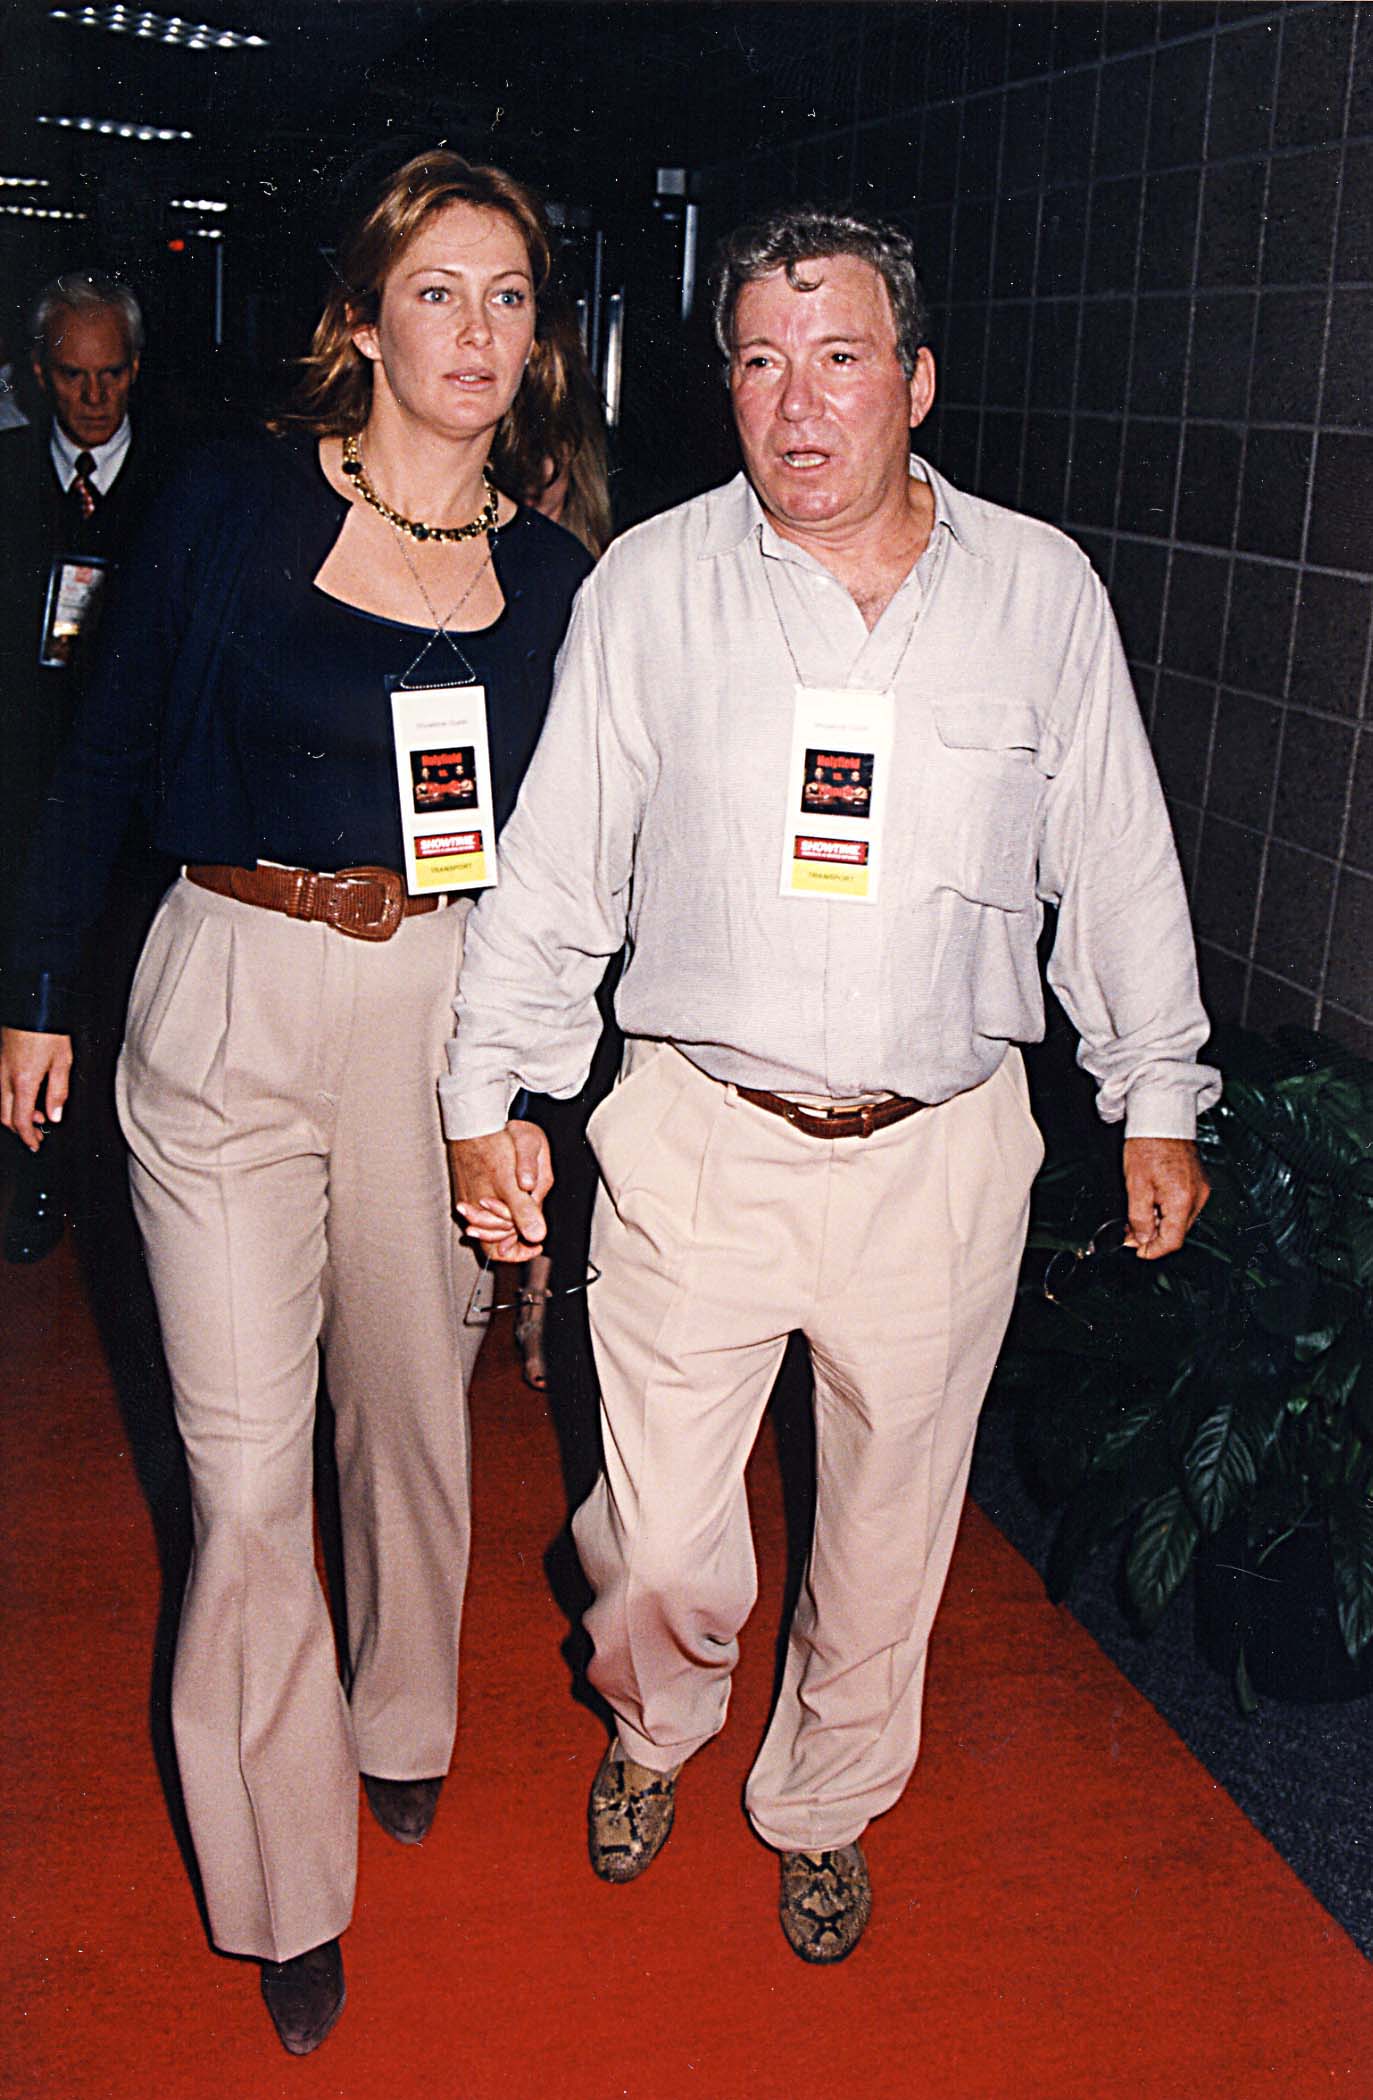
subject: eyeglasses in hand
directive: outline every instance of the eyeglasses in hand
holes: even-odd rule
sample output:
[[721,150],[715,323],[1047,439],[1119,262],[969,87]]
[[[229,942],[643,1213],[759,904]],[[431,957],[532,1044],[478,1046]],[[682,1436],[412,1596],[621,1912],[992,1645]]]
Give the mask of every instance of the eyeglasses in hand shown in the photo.
[[494,1299],[495,1269],[483,1256],[463,1320],[464,1326],[485,1326],[496,1313],[550,1302],[582,1293],[600,1278],[601,1271],[589,1261],[587,1275],[582,1282],[558,1288],[519,1289],[513,1298],[498,1300]]
[[1108,1221],[1097,1229],[1084,1245],[1056,1249],[1046,1266],[1042,1284],[1042,1295],[1048,1302],[1061,1305],[1070,1300],[1090,1279],[1089,1264],[1100,1257],[1133,1249],[1128,1219],[1117,1218]]

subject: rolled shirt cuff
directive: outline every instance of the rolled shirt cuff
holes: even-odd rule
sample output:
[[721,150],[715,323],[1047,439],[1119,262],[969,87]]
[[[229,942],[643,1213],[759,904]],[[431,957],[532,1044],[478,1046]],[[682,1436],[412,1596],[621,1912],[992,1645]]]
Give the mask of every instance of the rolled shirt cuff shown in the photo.
[[503,1129],[509,1117],[510,1106],[518,1089],[514,1077],[496,1079],[478,1088],[465,1087],[452,1075],[441,1075],[437,1081],[442,1127],[445,1141],[460,1140],[490,1135]]
[[1197,1093],[1190,1089],[1184,1092],[1173,1088],[1144,1085],[1131,1090],[1126,1103],[1125,1138],[1164,1138],[1194,1140],[1196,1136],[1198,1108]]

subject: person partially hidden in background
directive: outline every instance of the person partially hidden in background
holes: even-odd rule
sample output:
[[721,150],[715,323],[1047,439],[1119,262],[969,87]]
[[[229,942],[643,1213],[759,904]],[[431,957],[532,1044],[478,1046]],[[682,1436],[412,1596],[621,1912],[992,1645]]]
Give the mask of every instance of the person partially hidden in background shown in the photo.
[[[493,467],[501,484],[576,536],[596,560],[604,553],[613,533],[607,433],[601,398],[587,359],[575,310],[565,296],[556,295],[546,303],[544,326],[559,352],[560,392],[551,402],[517,400],[499,436]],[[569,1292],[574,1295],[583,1276],[596,1172],[584,1138],[588,1117],[609,1086],[620,1046],[608,1007],[617,964],[612,962],[599,995],[608,1035],[577,1098],[560,1102],[541,1095],[529,1102],[527,1113],[546,1132],[557,1170],[549,1217],[549,1248],[522,1265],[514,1330],[526,1383],[540,1391],[550,1384],[550,1306]],[[582,1385],[585,1342],[564,1355]]]
[[[593,993],[606,959],[629,941],[615,1008],[628,1041],[620,1082],[589,1125],[600,1172],[588,1304],[603,1400],[604,1472],[573,1526],[593,1598],[591,1678],[617,1722],[588,1803],[591,1865],[607,1881],[627,1883],[649,1867],[671,1830],[682,1766],[723,1727],[740,1632],[756,1596],[744,1467],[790,1332],[805,1334],[814,1372],[818,1499],[810,1557],[777,1704],[746,1789],[753,1830],[780,1855],[780,1923],[801,1959],[828,1964],[852,1953],[871,1914],[864,1827],[899,1799],[917,1760],[927,1647],[959,1523],[977,1419],[1012,1304],[1032,1182],[1043,1155],[1016,1046],[1044,1030],[1036,944],[1046,901],[1059,913],[1049,978],[1076,1026],[1103,1118],[1125,1122],[1124,1168],[1132,1244],[1149,1261],[1177,1249],[1208,1196],[1192,1136],[1219,1082],[1196,1058],[1206,1036],[1186,901],[1161,793],[1106,595],[1084,554],[1059,531],[964,493],[908,449],[936,394],[924,303],[905,235],[847,213],[776,213],[725,244],[715,310],[745,472],[615,541],[578,596],[545,732],[503,844],[503,879],[473,915],[442,1096],[457,1210],[494,1257],[513,1260],[541,1246],[550,1163],[539,1131],[507,1114],[520,1086],[565,1097],[580,1086],[601,1024]],[[819,752],[871,786],[867,799],[804,812]]]
[[[128,286],[101,273],[73,270],[51,281],[38,296],[30,321],[32,374],[49,415],[41,427],[6,430],[0,437],[0,780],[0,937],[11,922],[17,880],[62,746],[76,712],[99,618],[122,561],[166,473],[165,449],[130,410],[145,340],[139,300]],[[36,1262],[61,1239],[70,1190],[69,1138],[53,1124],[37,1153],[12,1148],[13,1184],[2,1243],[11,1262]],[[114,1005],[120,1006],[159,884],[135,848],[124,859],[102,931],[102,969]],[[120,1150],[104,1095],[87,1103],[93,1128],[106,1152]],[[111,1061],[96,1052],[83,1062],[103,1068]],[[104,1001],[95,1008],[94,1029],[99,1038]]]

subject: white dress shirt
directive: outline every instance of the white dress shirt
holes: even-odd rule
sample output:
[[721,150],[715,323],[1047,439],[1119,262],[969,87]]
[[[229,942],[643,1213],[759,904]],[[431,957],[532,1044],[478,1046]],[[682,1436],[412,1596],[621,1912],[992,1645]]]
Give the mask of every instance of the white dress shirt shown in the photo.
[[[626,1034],[670,1041],[717,1080],[826,1098],[893,1092],[936,1103],[988,1079],[1013,1043],[1039,1039],[1045,1022],[1036,948],[1046,900],[1059,909],[1049,978],[1078,1030],[1102,1115],[1137,1135],[1188,1137],[1220,1086],[1195,1058],[1209,1028],[1198,998],[1192,931],[1166,810],[1106,593],[1081,550],[1056,529],[966,494],[914,459],[935,494],[935,521],[928,549],[870,632],[847,589],[811,554],[773,531],[744,476],[624,534],[581,589],[562,654],[547,726],[500,846],[500,880],[470,919],[448,1074],[439,1085],[447,1136],[478,1136],[500,1127],[517,1086],[567,1097],[583,1083],[601,1023],[593,996],[607,958],[629,937],[616,1011]],[[896,719],[881,891],[871,906],[777,893],[797,669],[807,685],[894,690]]]
[[54,417],[50,432],[50,455],[62,489],[68,490],[76,476],[76,461],[82,452],[89,450],[94,463],[91,479],[99,495],[107,494],[119,474],[131,442],[131,424],[127,414],[113,436],[98,447],[87,447],[74,443]]

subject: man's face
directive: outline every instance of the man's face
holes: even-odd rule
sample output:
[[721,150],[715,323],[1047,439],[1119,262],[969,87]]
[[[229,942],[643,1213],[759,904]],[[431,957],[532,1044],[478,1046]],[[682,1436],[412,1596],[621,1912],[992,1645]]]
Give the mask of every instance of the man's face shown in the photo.
[[933,360],[923,349],[910,380],[902,373],[888,291],[878,271],[857,257],[840,256],[803,262],[798,272],[815,290],[795,290],[780,269],[743,286],[736,305],[730,383],[735,419],[748,477],[775,524],[787,537],[828,536],[866,523],[908,483],[908,431],[927,414],[934,392]]
[[93,449],[112,438],[124,419],[131,388],[138,372],[138,359],[131,354],[124,318],[117,308],[101,307],[79,311],[58,307],[50,323],[44,358],[34,357],[33,369],[40,385],[50,398],[55,416],[64,433],[81,449]]

